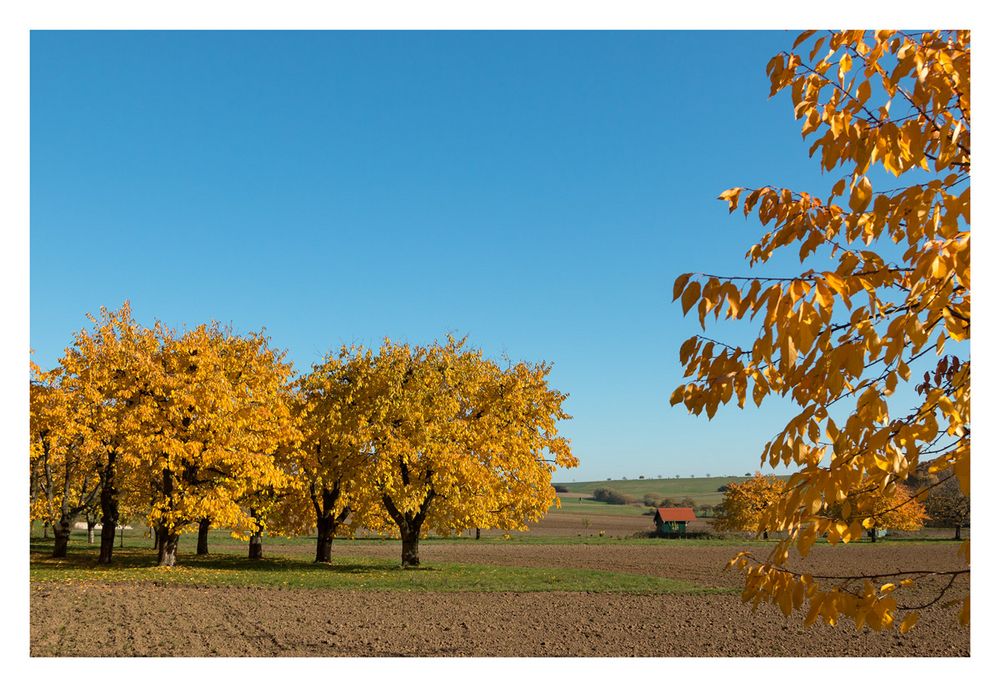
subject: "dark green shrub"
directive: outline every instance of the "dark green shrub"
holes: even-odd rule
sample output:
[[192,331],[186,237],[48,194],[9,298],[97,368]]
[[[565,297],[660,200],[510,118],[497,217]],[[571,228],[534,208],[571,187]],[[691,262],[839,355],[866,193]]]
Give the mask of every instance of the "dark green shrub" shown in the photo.
[[650,493],[643,496],[643,505],[648,506],[655,506],[659,503],[660,495],[654,493]]
[[632,498],[621,492],[615,490],[604,488],[598,488],[592,493],[595,500],[611,504],[628,504],[633,502]]

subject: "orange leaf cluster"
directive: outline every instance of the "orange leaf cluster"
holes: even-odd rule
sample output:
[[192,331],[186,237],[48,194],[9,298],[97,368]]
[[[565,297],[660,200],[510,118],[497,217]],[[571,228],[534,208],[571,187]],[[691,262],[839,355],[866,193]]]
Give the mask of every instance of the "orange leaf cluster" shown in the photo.
[[[896,613],[891,590],[877,594],[807,583],[782,568],[789,546],[795,545],[804,556],[819,535],[833,542],[850,541],[877,524],[877,514],[924,459],[932,472],[953,470],[964,494],[969,495],[970,415],[970,367],[967,344],[971,328],[970,221],[971,120],[970,115],[970,34],[966,31],[908,33],[885,31],[804,32],[790,51],[775,56],[767,65],[772,96],[785,90],[824,171],[842,171],[827,195],[776,187],[731,188],[719,195],[731,212],[755,213],[766,232],[745,254],[751,267],[767,263],[778,250],[795,249],[802,264],[829,250],[828,265],[788,277],[728,277],[688,274],[678,276],[673,290],[685,313],[695,311],[704,330],[707,316],[760,321],[759,334],[749,345],[730,345],[697,334],[682,344],[679,357],[689,381],[673,391],[670,401],[712,418],[720,405],[733,401],[743,408],[748,396],[759,406],[770,394],[788,398],[799,407],[794,417],[763,447],[762,464],[795,468],[782,494],[761,516],[758,529],[784,532],[787,537],[761,566],[748,568],[747,589],[756,602],[766,598],[786,608],[810,599],[815,613],[831,619],[845,613],[879,630],[891,625]],[[913,375],[913,366],[932,365],[937,364],[916,388],[920,403],[902,417],[893,416],[887,399]],[[889,175],[910,180],[898,188],[882,190],[873,186],[873,168],[878,165]],[[885,507],[909,524],[922,520],[916,503]],[[795,49],[811,41],[808,56]]]

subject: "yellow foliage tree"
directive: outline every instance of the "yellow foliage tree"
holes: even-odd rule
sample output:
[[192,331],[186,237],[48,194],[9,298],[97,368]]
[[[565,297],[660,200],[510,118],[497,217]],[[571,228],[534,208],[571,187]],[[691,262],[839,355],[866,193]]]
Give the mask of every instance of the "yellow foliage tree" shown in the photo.
[[[300,458],[300,450],[303,439],[301,419],[301,403],[293,382],[281,392],[281,403],[289,411],[290,431],[284,433],[279,439],[273,455],[276,468],[281,472],[280,479],[259,481],[248,486],[239,498],[239,502],[246,512],[251,524],[248,539],[248,558],[253,559],[263,558],[263,535],[266,530],[270,535],[293,536],[310,531],[310,519],[296,502],[301,493],[302,469]],[[236,532],[234,536],[243,537],[243,532]]]
[[[808,602],[807,625],[821,616],[832,625],[843,615],[879,631],[894,626],[902,609],[893,593],[914,580],[906,571],[843,578],[829,584],[785,567],[790,546],[806,556],[818,536],[835,543],[859,538],[876,521],[878,508],[836,509],[853,494],[871,485],[873,497],[887,493],[913,473],[924,456],[932,471],[953,470],[963,494],[970,494],[970,364],[965,343],[970,335],[970,32],[932,31],[914,34],[887,31],[806,32],[767,65],[772,95],[788,90],[804,138],[813,137],[812,150],[825,171],[841,170],[827,195],[776,187],[728,189],[719,198],[748,216],[754,210],[768,232],[746,253],[751,266],[767,262],[781,249],[796,247],[800,262],[813,258],[818,266],[791,277],[725,277],[708,274],[681,274],[673,288],[686,313],[694,307],[703,328],[708,314],[736,319],[762,318],[759,335],[750,345],[728,345],[699,335],[686,340],[679,351],[685,374],[694,380],[675,390],[670,400],[711,418],[720,404],[734,400],[742,408],[749,394],[758,405],[771,393],[789,398],[801,409],[764,449],[762,463],[797,467],[784,493],[762,517],[767,528],[788,533],[764,561],[742,551],[732,562],[746,573],[744,601],[776,603],[786,614]],[[912,377],[912,366],[928,368],[912,410],[894,417],[886,399]],[[933,577],[946,580],[941,602],[961,604],[960,620],[969,622],[969,597],[947,598],[952,582],[969,574],[969,543],[961,548],[964,564]],[[917,621],[917,608],[910,608],[898,627],[905,632]],[[905,178],[877,191],[880,179]],[[795,51],[804,43],[811,46],[807,55]],[[830,251],[827,263],[814,253]]]
[[100,478],[101,544],[98,563],[111,563],[115,534],[121,510],[136,513],[144,504],[129,502],[142,492],[136,481],[140,477],[137,467],[145,436],[144,430],[153,412],[151,389],[158,343],[154,332],[137,324],[132,318],[130,305],[127,301],[117,312],[102,307],[99,318],[88,315],[93,327],[76,333],[73,344],[60,359],[60,386],[73,397],[78,411],[75,416],[81,455],[92,458],[94,470]]
[[427,529],[449,534],[474,527],[524,530],[528,521],[538,520],[557,499],[550,478],[555,466],[572,467],[578,464],[566,439],[558,435],[556,421],[570,417],[561,408],[566,395],[548,387],[549,365],[520,363],[503,368],[450,337],[446,343],[422,347],[385,342],[375,358],[365,397],[376,404],[367,416],[373,455],[367,475],[386,516],[371,525],[381,529],[397,528],[402,541],[402,566],[419,566],[418,541]]
[[145,429],[147,440],[143,442],[142,468],[151,489],[149,523],[158,530],[159,565],[174,566],[179,535],[206,519],[247,538],[258,531],[258,522],[241,502],[249,492],[282,486],[286,479],[275,458],[279,443],[289,441],[295,431],[283,391],[289,382],[292,367],[283,361],[283,355],[270,349],[263,333],[238,336],[214,324],[200,326],[179,336],[160,325],[156,326],[161,345],[157,357],[157,372],[150,393],[157,410]]
[[727,485],[725,495],[719,507],[719,514],[713,522],[714,529],[721,531],[731,531],[761,533],[766,540],[768,536],[766,522],[761,522],[761,517],[770,505],[780,498],[786,483],[782,479],[757,472],[751,479],[740,482],[734,482]]
[[848,518],[859,519],[866,525],[868,534],[873,542],[877,541],[879,530],[893,530],[912,531],[919,530],[927,519],[926,507],[915,498],[911,490],[903,484],[893,482],[884,488],[878,483],[868,485],[855,493],[848,494],[845,500],[830,507],[829,513],[842,521]]
[[87,454],[86,434],[78,423],[80,411],[78,394],[63,386],[61,370],[43,371],[32,362],[30,389],[30,459],[32,484],[30,505],[32,518],[52,524],[54,537],[53,557],[66,557],[72,525],[75,518],[93,508],[100,492],[101,480],[91,456]]
[[295,482],[298,488],[298,499],[292,497],[284,507],[284,521],[295,520],[315,526],[317,536],[315,562],[331,563],[332,541],[338,531],[348,532],[358,528],[375,497],[364,469],[372,457],[373,441],[369,419],[381,402],[373,394],[369,380],[374,364],[372,352],[357,348],[343,348],[338,356],[329,355],[297,382],[299,392],[297,416],[303,437],[300,449],[294,454]]

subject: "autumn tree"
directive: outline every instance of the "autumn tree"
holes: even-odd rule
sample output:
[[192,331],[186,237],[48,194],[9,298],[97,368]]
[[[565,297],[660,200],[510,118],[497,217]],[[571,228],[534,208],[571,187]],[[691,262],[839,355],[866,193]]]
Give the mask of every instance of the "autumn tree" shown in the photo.
[[925,508],[906,484],[894,482],[884,488],[879,484],[869,484],[852,493],[847,494],[843,501],[833,504],[828,509],[826,515],[840,521],[845,521],[849,519],[862,521],[872,542],[877,542],[879,530],[917,531],[922,527],[927,518],[927,513]]
[[93,468],[100,480],[101,543],[98,563],[110,564],[123,498],[132,498],[141,492],[134,482],[138,477],[136,466],[145,436],[144,430],[152,413],[150,390],[158,344],[154,332],[137,324],[132,317],[130,305],[127,301],[117,312],[101,307],[100,317],[88,316],[93,328],[82,330],[75,335],[73,344],[58,361],[62,370],[60,386],[72,395],[77,404],[76,422],[85,449],[81,454],[94,460]]
[[157,333],[161,343],[150,395],[157,410],[145,429],[147,440],[143,442],[142,465],[151,490],[149,523],[157,529],[159,565],[175,565],[177,540],[182,532],[207,520],[247,536],[258,526],[239,502],[248,490],[282,485],[286,477],[274,461],[278,444],[293,431],[290,410],[285,404],[283,393],[292,372],[281,353],[271,349],[262,333],[239,336],[214,324],[203,325],[179,335],[158,324]]
[[302,470],[300,448],[303,439],[300,396],[296,388],[297,382],[293,380],[289,385],[281,390],[281,402],[288,410],[291,423],[290,431],[283,433],[279,439],[273,455],[274,463],[282,479],[249,484],[237,500],[248,516],[250,527],[247,531],[235,531],[232,536],[248,541],[248,559],[255,560],[263,558],[263,536],[265,532],[273,536],[295,536],[310,532],[313,522],[302,506]]
[[577,464],[566,439],[559,436],[556,421],[569,418],[561,408],[566,396],[548,386],[549,365],[521,363],[501,367],[451,337],[445,343],[419,347],[385,341],[375,359],[366,397],[376,403],[376,412],[369,416],[373,456],[369,474],[387,516],[380,527],[395,526],[402,541],[402,566],[419,566],[418,541],[423,532],[453,533],[472,528],[526,529],[526,522],[540,519],[557,498],[550,482],[555,466],[572,467]]
[[75,393],[61,384],[62,370],[43,371],[31,362],[30,403],[30,450],[31,472],[34,476],[31,504],[31,518],[52,523],[54,538],[53,557],[66,557],[72,525],[77,516],[90,512],[95,508],[101,485],[100,477],[88,453],[92,448],[78,423],[79,411],[79,399]]
[[[297,417],[302,434],[302,442],[295,458],[295,479],[299,492],[297,503],[312,514],[317,537],[315,563],[331,563],[332,543],[338,531],[347,531],[361,524],[363,514],[377,496],[371,493],[372,486],[363,470],[372,459],[372,438],[370,421],[383,399],[375,398],[369,380],[374,363],[372,353],[359,348],[343,348],[337,356],[329,355],[298,381]],[[285,520],[292,516],[288,509],[296,506],[294,500],[285,505]],[[307,523],[310,519],[300,512],[299,519]]]
[[962,492],[957,480],[949,471],[933,477],[927,488],[928,493],[924,505],[926,509],[928,518],[934,526],[955,527],[954,540],[962,540],[961,528],[970,526],[971,508],[971,501],[968,495]]
[[[814,265],[798,274],[730,277],[704,273],[680,275],[673,288],[685,312],[694,309],[703,328],[707,316],[760,321],[757,336],[749,343],[692,336],[679,349],[688,383],[677,388],[670,400],[712,418],[720,404],[782,396],[798,406],[796,414],[764,447],[761,464],[796,466],[784,493],[761,518],[764,526],[788,534],[762,561],[743,551],[732,562],[746,573],[744,601],[776,603],[785,614],[807,603],[806,625],[821,616],[832,625],[843,615],[879,631],[895,625],[900,611],[909,610],[898,627],[906,632],[918,618],[917,609],[896,603],[895,589],[943,578],[942,603],[961,603],[960,620],[969,622],[969,599],[947,595],[954,581],[969,575],[969,546],[962,545],[963,565],[927,576],[895,570],[830,580],[801,575],[785,565],[791,546],[805,556],[820,535],[835,543],[859,539],[878,517],[878,499],[906,479],[924,456],[934,472],[952,470],[963,495],[970,492],[970,216],[971,125],[970,104],[970,33],[966,31],[877,31],[804,32],[789,51],[776,55],[767,65],[772,95],[789,92],[794,112],[824,171],[835,173],[828,193],[778,187],[731,188],[720,195],[731,211],[755,212],[766,231],[746,255],[751,267],[768,263],[775,255],[794,248],[798,261]],[[835,509],[869,484],[874,490],[858,496],[858,509]],[[923,382],[909,388],[924,369]]]
[[728,483],[712,527],[719,531],[760,533],[764,539],[768,538],[767,525],[761,517],[770,505],[780,498],[786,484],[782,479],[772,476],[766,476],[758,472],[750,479],[740,482]]

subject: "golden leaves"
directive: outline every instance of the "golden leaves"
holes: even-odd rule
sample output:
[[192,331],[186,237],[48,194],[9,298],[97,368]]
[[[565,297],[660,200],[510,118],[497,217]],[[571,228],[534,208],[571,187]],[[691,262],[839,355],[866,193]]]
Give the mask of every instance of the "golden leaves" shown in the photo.
[[338,486],[340,502],[351,507],[351,527],[363,526],[382,532],[394,528],[407,518],[416,519],[416,526],[445,533],[475,526],[521,529],[547,511],[555,496],[549,482],[555,465],[570,467],[578,464],[566,439],[558,435],[557,421],[569,418],[561,408],[566,396],[548,386],[549,365],[519,363],[503,368],[450,337],[444,345],[412,346],[386,341],[378,352],[346,348],[301,379],[305,441],[295,460],[314,485]]
[[720,531],[739,531],[756,533],[770,528],[762,526],[760,518],[770,504],[779,498],[785,487],[785,481],[772,476],[765,476],[758,472],[750,479],[742,482],[735,482],[728,484],[720,508],[721,513],[713,522],[713,527]]
[[720,194],[719,199],[729,202],[729,211],[733,212],[738,205],[739,196],[743,189],[739,187],[736,187],[729,189]]
[[851,210],[856,213],[863,212],[868,206],[871,200],[872,194],[872,187],[870,182],[867,177],[863,176],[853,185],[849,203]]
[[[885,629],[895,621],[895,581],[851,593],[814,586],[805,591],[778,569],[792,546],[805,556],[819,536],[834,544],[857,540],[873,529],[920,527],[923,507],[901,484],[927,455],[933,470],[953,470],[963,491],[969,490],[969,363],[951,354],[952,342],[967,342],[971,332],[969,209],[970,195],[969,32],[928,31],[918,36],[888,31],[841,31],[817,36],[807,60],[793,51],[814,35],[808,31],[797,38],[791,54],[778,54],[766,65],[773,95],[788,88],[794,114],[825,172],[840,168],[824,203],[817,195],[773,186],[728,189],[720,196],[732,212],[741,204],[745,217],[755,210],[766,233],[745,253],[751,267],[768,262],[778,251],[795,248],[801,263],[828,249],[832,266],[786,276],[722,278],[689,273],[674,286],[685,313],[695,309],[703,329],[709,313],[729,319],[759,319],[760,330],[752,342],[740,347],[698,336],[685,341],[679,354],[687,382],[676,387],[669,401],[710,417],[734,396],[741,408],[749,394],[759,406],[769,394],[782,395],[802,408],[763,448],[761,464],[796,467],[785,490],[759,515],[758,527],[787,533],[764,566],[746,566],[745,601],[776,603],[787,614],[802,598],[811,600],[806,623],[848,615],[860,626]],[[917,385],[919,405],[902,417],[893,417],[887,398],[934,361],[938,357],[936,372]],[[876,191],[868,174],[873,164],[898,177],[920,170],[919,178],[894,190]],[[889,98],[880,106],[872,101],[876,90]],[[928,453],[947,436],[954,442]],[[846,207],[836,204],[849,191]],[[917,619],[907,615],[906,631]]]
[[850,53],[844,52],[839,62],[838,75],[841,85],[843,85],[845,76],[851,71],[853,63]]
[[688,284],[683,293],[681,300],[683,311],[686,314],[698,299],[701,294],[701,286],[696,282]]

